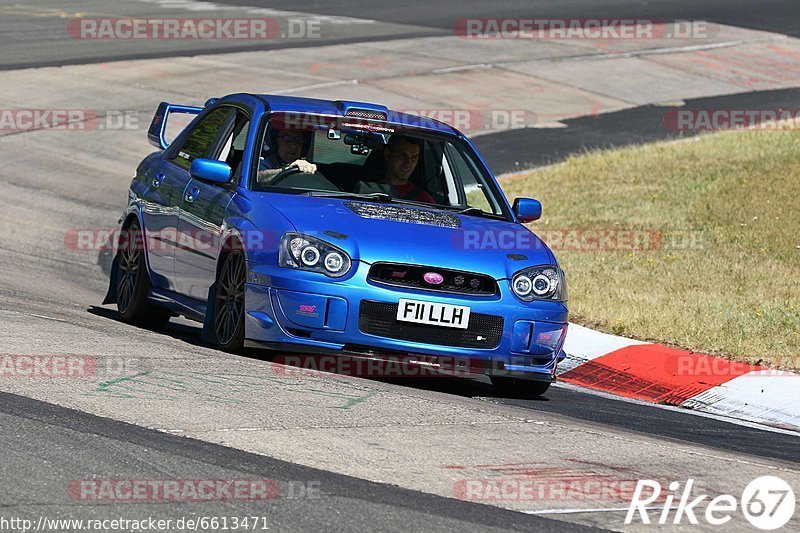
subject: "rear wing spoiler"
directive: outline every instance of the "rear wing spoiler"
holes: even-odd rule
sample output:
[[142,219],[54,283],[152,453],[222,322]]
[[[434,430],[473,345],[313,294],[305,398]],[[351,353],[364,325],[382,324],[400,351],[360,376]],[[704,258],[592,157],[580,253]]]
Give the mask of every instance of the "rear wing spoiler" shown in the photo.
[[165,138],[166,127],[169,115],[172,113],[177,113],[197,115],[204,109],[200,107],[178,105],[161,102],[158,107],[155,113],[148,130],[148,139],[151,144],[157,148],[163,150],[167,148],[169,144]]

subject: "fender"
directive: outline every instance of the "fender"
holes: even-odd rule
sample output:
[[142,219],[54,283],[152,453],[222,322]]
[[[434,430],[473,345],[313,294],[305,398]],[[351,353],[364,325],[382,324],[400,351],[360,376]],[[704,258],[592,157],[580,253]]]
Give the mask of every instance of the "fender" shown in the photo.
[[[121,222],[120,229],[113,244],[113,258],[110,269],[109,278],[109,284],[102,305],[117,303],[117,276],[119,240],[122,234],[123,228],[128,227],[132,218],[136,219],[143,233],[143,247],[146,247],[146,229],[144,226],[141,211],[141,204],[137,203],[130,204],[128,210],[121,218]],[[152,280],[149,263],[145,249],[145,260],[148,277]]]

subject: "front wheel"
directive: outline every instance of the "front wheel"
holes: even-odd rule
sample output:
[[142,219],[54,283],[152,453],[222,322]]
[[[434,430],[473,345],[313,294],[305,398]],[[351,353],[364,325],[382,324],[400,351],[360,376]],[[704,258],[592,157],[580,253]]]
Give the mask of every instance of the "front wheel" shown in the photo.
[[549,388],[552,383],[540,381],[535,381],[518,378],[491,376],[490,378],[496,392],[505,397],[520,398],[535,398],[543,395]]
[[151,286],[146,265],[142,230],[135,221],[123,232],[117,256],[116,289],[116,297],[118,310],[124,322],[150,329],[162,329],[168,322],[171,315],[169,311],[154,305],[147,300],[147,293]]
[[246,265],[244,256],[240,250],[234,250],[226,256],[217,276],[216,289],[214,300],[214,330],[218,344],[224,351],[235,352],[241,350],[244,345],[244,290],[246,271]]

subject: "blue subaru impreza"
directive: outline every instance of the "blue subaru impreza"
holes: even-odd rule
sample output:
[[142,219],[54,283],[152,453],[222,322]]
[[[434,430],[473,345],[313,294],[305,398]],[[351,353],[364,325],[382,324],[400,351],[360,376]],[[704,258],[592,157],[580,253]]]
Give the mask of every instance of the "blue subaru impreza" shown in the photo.
[[[117,241],[106,303],[116,303],[124,321],[150,328],[164,327],[171,317],[181,315],[203,323],[203,337],[230,352],[250,347],[373,361],[396,357],[446,373],[489,375],[495,387],[509,394],[544,394],[555,375],[567,329],[566,285],[564,275],[548,247],[522,224],[540,218],[542,205],[534,199],[518,198],[510,205],[487,166],[464,134],[439,121],[397,112],[376,104],[267,95],[236,94],[208,101],[203,108],[161,103],[147,133],[158,150],[145,158],[135,172]],[[166,143],[167,119],[176,114],[196,115],[171,143]]]

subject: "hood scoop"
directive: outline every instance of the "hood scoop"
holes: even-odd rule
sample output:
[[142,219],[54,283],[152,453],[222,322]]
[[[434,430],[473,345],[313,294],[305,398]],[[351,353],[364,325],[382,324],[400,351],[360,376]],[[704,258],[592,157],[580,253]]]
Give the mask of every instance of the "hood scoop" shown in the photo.
[[361,217],[366,218],[421,224],[446,228],[461,228],[461,222],[460,218],[452,214],[405,207],[350,201],[345,203],[345,206]]

